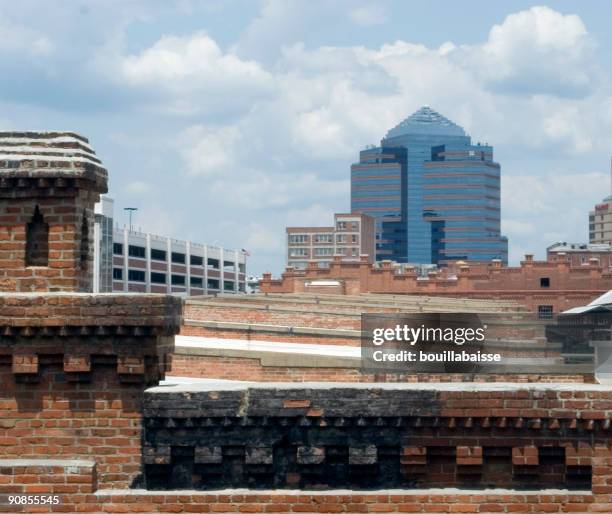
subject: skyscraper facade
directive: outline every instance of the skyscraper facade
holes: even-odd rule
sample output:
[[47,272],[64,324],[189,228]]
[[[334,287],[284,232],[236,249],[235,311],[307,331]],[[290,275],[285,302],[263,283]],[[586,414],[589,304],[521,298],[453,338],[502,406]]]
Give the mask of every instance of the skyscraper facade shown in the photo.
[[373,147],[360,151],[360,162],[351,166],[351,209],[353,213],[367,214],[375,218],[376,230],[376,260],[391,259],[402,262],[406,251],[405,231],[402,226],[402,214],[405,210],[405,197],[402,192],[406,175],[407,155],[405,148],[377,148]]
[[500,166],[493,161],[493,148],[487,145],[473,145],[470,136],[461,128],[426,105],[388,132],[378,148],[370,148],[360,153],[360,162],[351,166],[351,207],[353,212],[365,213],[377,218],[377,259],[390,259],[398,262],[442,264],[447,261],[465,260],[484,261],[498,259],[507,264],[507,240],[500,233]]

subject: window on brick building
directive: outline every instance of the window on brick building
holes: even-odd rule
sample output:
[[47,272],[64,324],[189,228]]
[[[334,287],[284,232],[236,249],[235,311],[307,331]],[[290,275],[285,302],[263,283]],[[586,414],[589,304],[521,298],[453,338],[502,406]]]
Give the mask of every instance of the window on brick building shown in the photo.
[[553,316],[553,306],[551,305],[539,305],[538,308],[538,318],[541,319],[551,319]]
[[121,268],[113,268],[113,279],[116,280],[122,280],[123,278],[123,269]]
[[129,245],[128,248],[128,254],[130,257],[134,257],[145,258],[145,247],[134,245]]
[[151,272],[151,283],[160,284],[165,284],[166,282],[166,274],[164,273],[155,272]]
[[150,252],[150,256],[152,260],[162,261],[166,262],[166,251],[158,249],[152,248],[151,248]]
[[227,291],[234,291],[234,282],[232,281],[224,281],[224,290]]
[[48,266],[48,246],[49,228],[42,215],[37,204],[31,221],[27,224],[26,231],[26,266]]
[[185,276],[183,275],[178,275],[172,274],[171,277],[171,281],[172,285],[185,285]]
[[203,288],[203,280],[201,277],[197,277],[191,276],[190,279],[190,285],[193,287]]
[[172,252],[171,255],[171,261],[174,263],[184,264],[185,262],[185,255],[184,253]]
[[306,243],[309,241],[309,235],[299,234],[293,234],[288,237],[289,243],[295,244]]
[[318,234],[314,236],[314,242],[317,243],[333,243],[333,234]]
[[210,279],[210,277],[207,281],[207,287],[210,289],[219,289],[219,280],[217,279]]
[[546,288],[550,287],[550,278],[548,277],[541,277],[540,280],[540,287]]
[[145,271],[130,269],[129,271],[128,269],[128,279],[129,281],[140,282],[145,282]]
[[194,255],[190,255],[190,264],[196,266],[202,266],[203,264],[203,257]]
[[123,244],[121,243],[113,243],[113,254],[118,255],[123,255]]
[[219,260],[217,259],[208,258],[207,263],[208,268],[217,269],[219,269]]

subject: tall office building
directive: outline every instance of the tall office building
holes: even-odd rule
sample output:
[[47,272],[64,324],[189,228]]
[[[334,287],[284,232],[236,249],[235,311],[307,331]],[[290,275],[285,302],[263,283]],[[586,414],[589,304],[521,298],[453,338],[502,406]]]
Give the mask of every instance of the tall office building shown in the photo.
[[360,153],[360,162],[351,166],[351,212],[369,214],[377,219],[377,259],[390,259],[398,262],[442,264],[446,262],[460,260],[487,261],[498,259],[507,264],[507,239],[500,233],[500,166],[493,161],[493,148],[487,145],[473,145],[470,136],[461,128],[426,105],[388,132],[378,148],[368,148]]
[[405,185],[407,158],[406,148],[383,148],[371,147],[360,152],[360,162],[351,166],[351,209],[353,213],[367,214],[375,219],[376,235],[376,260],[390,259],[399,262],[407,262],[406,257],[407,246],[406,241],[406,231],[402,224],[403,214],[406,209],[405,203],[407,195],[402,195]]

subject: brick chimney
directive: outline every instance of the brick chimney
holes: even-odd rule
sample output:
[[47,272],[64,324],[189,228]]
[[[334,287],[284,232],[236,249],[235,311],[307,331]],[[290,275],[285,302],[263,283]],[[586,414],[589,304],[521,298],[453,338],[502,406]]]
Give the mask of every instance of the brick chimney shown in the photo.
[[0,132],[0,291],[29,292],[91,292],[93,282],[93,208],[101,193],[107,192],[107,173],[86,138],[71,132]]

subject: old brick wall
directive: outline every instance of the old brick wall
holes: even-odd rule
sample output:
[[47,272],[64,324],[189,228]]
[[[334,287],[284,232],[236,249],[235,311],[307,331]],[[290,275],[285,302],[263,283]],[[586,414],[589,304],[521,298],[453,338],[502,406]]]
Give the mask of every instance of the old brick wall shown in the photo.
[[[229,302],[225,304],[209,305],[214,302],[187,302],[185,308],[185,320],[199,320],[247,323],[258,323],[278,325],[286,325],[306,327],[332,328],[350,330],[360,330],[360,313],[350,313],[337,307],[335,313],[330,309],[326,309],[322,312],[313,310],[307,311],[304,305],[286,306],[282,307],[271,305],[266,308],[246,305],[242,305],[236,301],[236,306]],[[374,308],[364,308],[366,313]]]
[[139,475],[141,456],[141,411],[143,390],[163,378],[173,346],[172,336],[180,325],[181,299],[155,295],[122,296],[74,294],[6,294],[0,296],[0,458],[33,458],[92,459],[97,463],[100,483],[107,487],[129,487]]
[[[183,506],[150,506],[152,512],[172,507],[177,512],[208,512],[205,501],[215,504],[211,512],[375,512],[606,512],[611,502],[609,429],[612,404],[609,391],[601,386],[527,387],[506,385],[500,388],[443,386],[414,390],[403,385],[396,389],[309,388],[185,389],[158,388],[148,391],[145,400],[145,459],[150,486],[166,488],[216,488],[219,480],[234,487],[246,484],[256,487],[341,487],[342,492],[233,492],[225,494],[185,493]],[[181,502],[173,493],[135,493],[142,502]],[[469,491],[430,491],[427,486],[459,484]],[[403,491],[366,490],[379,488],[381,483],[401,485]],[[576,488],[577,492],[558,491],[558,486]],[[344,490],[347,484],[356,485],[357,493]],[[479,489],[496,485],[502,490]],[[124,502],[128,499],[117,491],[118,498]],[[507,490],[510,486],[532,490]]]
[[[552,305],[556,313],[573,307],[587,304],[596,297],[612,289],[612,271],[594,262],[584,266],[571,266],[564,262],[535,261],[528,255],[519,267],[503,267],[497,261],[489,264],[462,264],[440,272],[430,274],[427,280],[418,280],[415,271],[400,272],[389,262],[384,262],[377,268],[366,262],[354,263],[337,259],[326,269],[287,270],[280,279],[273,280],[270,274],[264,274],[260,289],[265,293],[308,293],[308,282],[321,279],[342,281],[345,294],[373,293],[396,294],[408,294],[503,300],[513,300],[535,312],[539,305]],[[549,286],[542,287],[540,278],[549,278]]]
[[[546,339],[546,325],[555,322],[538,320],[532,313],[522,312],[520,306],[512,302],[504,303],[436,297],[403,297],[379,295],[337,296],[316,295],[267,294],[225,298],[190,299],[186,301],[185,316],[180,335],[189,337],[204,338],[208,341],[224,341],[227,348],[245,341],[279,343],[286,352],[291,345],[313,345],[359,346],[361,342],[361,313],[389,313],[476,312],[488,327],[487,333],[492,343],[497,339],[526,341],[524,347],[494,347],[499,353],[516,357],[560,357],[559,350],[548,346]],[[177,376],[264,381],[339,381],[356,382],[433,380],[429,375],[389,374],[364,374],[359,370],[360,363],[355,359],[340,366],[323,357],[313,364],[306,365],[296,356],[289,362],[267,363],[259,356],[219,351],[202,354],[182,347],[173,356],[171,374]],[[592,381],[592,373],[584,375],[557,370],[549,374],[519,374],[475,377],[477,380],[556,381]],[[434,377],[435,381],[462,380],[462,376],[452,377]],[[189,345],[198,346],[197,340],[189,341]],[[275,345],[268,345],[268,351]]]
[[[168,375],[173,376],[199,378],[214,378],[231,380],[271,382],[306,382],[313,381],[336,382],[435,382],[462,381],[466,378],[462,375],[402,374],[398,373],[388,374],[363,373],[358,366],[352,367],[338,367],[316,366],[312,367],[292,366],[264,366],[259,358],[247,358],[220,356],[189,355],[187,350],[183,350],[180,354],[174,353],[171,360],[171,365]],[[489,374],[470,376],[471,380],[479,382],[503,382],[510,381],[520,383],[547,382],[578,383],[592,382],[592,377],[579,374],[506,374],[502,375]]]
[[[103,512],[111,514],[132,513],[302,513],[310,514],[323,513],[476,513],[484,514],[503,513],[575,513],[610,512],[610,495],[597,495],[557,491],[529,492],[503,491],[499,492],[469,491],[458,493],[406,491],[353,492],[343,491],[329,493],[309,491],[242,491],[200,492],[196,491],[162,492],[135,490],[100,490],[94,494],[81,494],[59,495],[60,505],[52,510],[43,507],[29,508],[11,506],[11,510],[3,510],[12,514],[22,512]],[[60,487],[53,484],[52,489]]]

